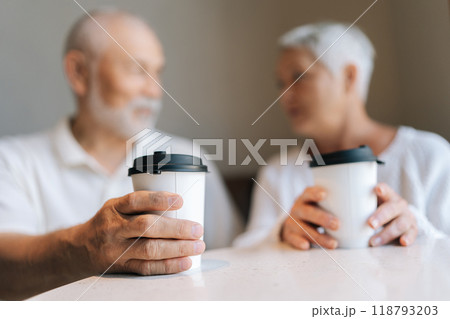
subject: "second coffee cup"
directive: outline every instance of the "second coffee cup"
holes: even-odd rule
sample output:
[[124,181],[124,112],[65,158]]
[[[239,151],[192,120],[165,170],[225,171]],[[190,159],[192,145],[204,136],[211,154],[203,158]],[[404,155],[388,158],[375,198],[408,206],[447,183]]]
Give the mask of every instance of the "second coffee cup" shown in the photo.
[[360,248],[369,246],[369,240],[375,231],[368,224],[368,218],[374,213],[377,208],[377,199],[374,189],[377,183],[377,164],[381,163],[374,155],[368,146],[361,146],[359,148],[335,152],[321,155],[325,165],[319,165],[315,158],[310,164],[314,179],[315,185],[325,188],[327,195],[325,199],[319,203],[322,208],[337,217],[340,221],[340,226],[338,230],[334,231],[328,229],[325,231],[338,241],[338,247],[345,248]]

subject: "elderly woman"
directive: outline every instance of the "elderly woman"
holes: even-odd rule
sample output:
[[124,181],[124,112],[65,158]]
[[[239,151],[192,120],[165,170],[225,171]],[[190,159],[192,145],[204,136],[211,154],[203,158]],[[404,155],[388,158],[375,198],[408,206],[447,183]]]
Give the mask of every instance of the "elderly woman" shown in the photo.
[[[280,39],[281,50],[277,67],[277,74],[281,95],[281,105],[289,120],[292,129],[297,135],[313,139],[321,154],[368,145],[379,158],[387,164],[378,168],[378,184],[374,190],[378,198],[379,206],[368,220],[369,225],[377,231],[370,241],[370,246],[378,246],[397,240],[402,246],[412,245],[418,234],[439,235],[450,234],[450,148],[448,142],[438,135],[404,126],[395,127],[376,122],[368,116],[365,107],[375,54],[372,44],[363,32],[354,26],[346,32],[347,25],[332,23],[321,23],[294,28]],[[330,213],[320,209],[317,203],[327,196],[325,190],[313,185],[311,170],[308,165],[294,165],[299,150],[288,154],[288,165],[280,166],[278,157],[273,159],[259,172],[252,200],[250,220],[246,233],[236,239],[235,245],[240,246],[255,244],[265,239],[280,240],[305,251],[315,242],[325,248],[334,249],[340,245],[336,240],[321,229],[337,230],[341,222]],[[343,37],[334,43],[344,33]]]

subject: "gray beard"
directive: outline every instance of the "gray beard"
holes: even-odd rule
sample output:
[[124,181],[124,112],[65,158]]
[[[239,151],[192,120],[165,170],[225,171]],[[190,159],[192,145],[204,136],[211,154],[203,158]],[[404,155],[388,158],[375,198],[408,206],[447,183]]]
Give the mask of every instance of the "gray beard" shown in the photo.
[[[100,95],[97,86],[93,85],[92,90],[88,98],[88,109],[93,119],[98,125],[107,129],[119,137],[126,140],[143,130],[147,128],[153,129],[158,119],[161,107],[161,100],[146,98],[144,97],[138,98],[132,101],[125,106],[119,108],[111,106],[105,103]],[[137,116],[136,111],[140,109],[150,110],[151,113],[147,116]]]

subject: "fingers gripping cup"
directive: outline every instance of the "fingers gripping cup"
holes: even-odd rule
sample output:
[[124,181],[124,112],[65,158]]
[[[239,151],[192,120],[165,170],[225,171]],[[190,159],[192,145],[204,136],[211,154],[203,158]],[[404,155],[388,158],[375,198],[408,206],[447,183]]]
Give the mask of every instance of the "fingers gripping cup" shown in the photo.
[[383,164],[374,155],[368,146],[362,146],[358,148],[321,155],[325,165],[319,165],[315,158],[310,164],[314,180],[316,186],[320,186],[326,189],[327,193],[326,199],[318,203],[322,208],[336,216],[340,221],[340,226],[338,230],[334,231],[326,229],[326,232],[338,240],[338,246],[342,248],[357,248],[368,247],[370,237],[374,234],[374,230],[368,225],[368,219],[375,211],[377,207],[377,199],[374,189],[377,183],[377,164]]
[[[205,175],[207,171],[207,166],[203,164],[200,158],[188,155],[174,154],[168,154],[165,152],[156,152],[152,155],[140,157],[134,160],[133,167],[129,169],[129,174],[132,178],[133,186],[135,191],[145,190],[150,191],[165,191],[180,194],[183,199],[183,205],[179,210],[162,212],[152,211],[151,213],[162,215],[166,217],[185,219],[193,221],[204,225],[205,180]],[[192,265],[191,269],[197,268],[201,266],[201,256],[191,256],[192,261]]]

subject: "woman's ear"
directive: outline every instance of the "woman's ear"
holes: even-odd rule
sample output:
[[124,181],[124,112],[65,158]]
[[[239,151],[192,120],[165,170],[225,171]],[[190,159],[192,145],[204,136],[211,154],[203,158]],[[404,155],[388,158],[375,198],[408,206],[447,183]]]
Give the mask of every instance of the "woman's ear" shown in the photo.
[[349,93],[356,92],[357,88],[358,72],[358,70],[356,66],[352,64],[348,64],[344,69],[344,75],[345,89],[346,93]]
[[67,53],[64,57],[63,64],[65,73],[68,80],[69,84],[76,96],[81,97],[85,97],[87,93],[89,84],[89,73],[86,56],[80,51],[72,50]]

